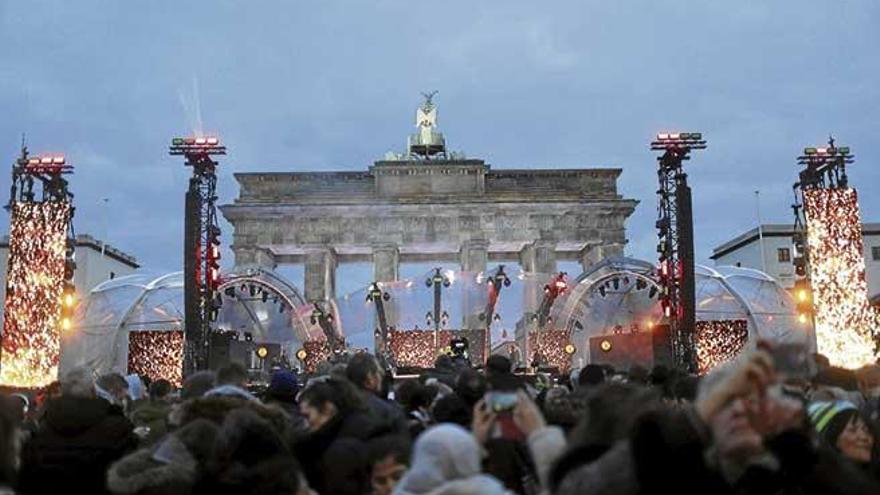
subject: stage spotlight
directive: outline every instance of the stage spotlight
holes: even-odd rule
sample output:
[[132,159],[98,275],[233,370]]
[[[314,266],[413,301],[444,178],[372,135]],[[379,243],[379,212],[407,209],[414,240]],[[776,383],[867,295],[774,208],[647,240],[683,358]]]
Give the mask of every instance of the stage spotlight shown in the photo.
[[641,290],[645,289],[647,285],[645,281],[640,278],[636,280],[636,288],[637,290]]
[[564,348],[564,352],[569,355],[571,355],[575,354],[577,350],[575,346],[573,344],[569,343]]
[[628,277],[626,275],[623,279],[623,283],[624,285],[628,285],[630,282]]
[[604,352],[609,352],[612,348],[612,344],[610,340],[602,340],[600,343],[600,349]]
[[620,281],[619,279],[615,277],[612,281],[612,283],[615,291],[619,289]]
[[308,357],[308,353],[305,349],[301,348],[302,349],[297,350],[295,354],[298,360],[303,361]]
[[264,346],[259,346],[256,351],[257,356],[261,359],[265,359],[268,355],[269,353],[268,349]]
[[649,298],[654,298],[656,295],[657,291],[657,287],[652,285],[649,291]]
[[574,326],[575,328],[579,330],[583,330],[584,327],[580,321],[575,321]]
[[604,298],[606,297],[606,291],[605,286],[600,286],[599,289],[598,288],[601,297]]
[[245,336],[245,341],[248,342],[253,342],[253,337],[252,333],[247,332],[243,335]]
[[252,284],[248,286],[249,293],[251,297],[255,297],[256,295],[256,287]]
[[231,298],[235,298],[235,288],[232,286],[228,286],[224,291],[225,295],[226,295]]
[[261,298],[263,303],[267,303],[268,299],[268,294],[266,291],[262,291]]
[[[279,313],[284,313],[287,309],[287,305],[283,303],[279,305]],[[278,300],[274,301],[277,302],[277,301]]]

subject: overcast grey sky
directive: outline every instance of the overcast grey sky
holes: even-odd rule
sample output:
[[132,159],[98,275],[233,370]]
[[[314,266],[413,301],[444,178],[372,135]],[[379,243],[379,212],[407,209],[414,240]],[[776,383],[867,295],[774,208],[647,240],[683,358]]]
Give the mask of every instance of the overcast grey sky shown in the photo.
[[[647,145],[656,130],[700,130],[710,145],[688,164],[693,189],[698,259],[707,260],[712,247],[755,225],[755,189],[761,192],[764,221],[791,223],[791,185],[796,176],[795,158],[804,145],[821,144],[831,131],[857,155],[850,180],[861,192],[863,218],[880,221],[878,126],[880,119],[880,3],[875,0],[706,2],[653,0],[520,2],[334,1],[0,1],[0,158],[8,164],[16,157],[23,130],[33,152],[63,151],[77,168],[71,184],[76,195],[76,230],[105,238],[156,271],[181,267],[183,194],[188,170],[166,152],[170,138],[193,129],[197,98],[206,130],[220,132],[231,153],[220,165],[221,204],[237,195],[233,171],[361,170],[390,150],[402,150],[423,90],[439,89],[440,126],[452,148],[485,160],[494,167],[621,167],[620,192],[642,202],[628,223],[629,255],[654,259],[655,160]],[[9,173],[0,173],[0,191],[8,191]],[[0,230],[7,232],[8,218],[3,214]],[[225,226],[224,241],[231,241],[231,228]]]

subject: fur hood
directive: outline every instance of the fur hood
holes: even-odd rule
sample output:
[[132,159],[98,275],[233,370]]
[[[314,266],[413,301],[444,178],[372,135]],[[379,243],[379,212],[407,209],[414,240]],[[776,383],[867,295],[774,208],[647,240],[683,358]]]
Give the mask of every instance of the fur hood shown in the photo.
[[279,432],[287,432],[291,425],[291,421],[287,414],[277,406],[264,404],[258,401],[252,401],[240,397],[215,395],[196,398],[175,405],[169,416],[170,424],[177,426],[182,426],[197,419],[206,419],[220,426],[229,413],[236,409],[246,409],[252,411],[268,422]]
[[121,459],[109,468],[107,476],[107,485],[111,492],[123,495],[141,493],[187,493],[196,480],[197,463],[182,442],[172,434],[155,449],[142,449]]

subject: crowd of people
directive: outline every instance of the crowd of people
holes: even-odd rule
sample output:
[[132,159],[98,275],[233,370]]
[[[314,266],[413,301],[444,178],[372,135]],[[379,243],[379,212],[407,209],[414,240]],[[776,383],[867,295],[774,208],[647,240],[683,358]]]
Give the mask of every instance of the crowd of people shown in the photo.
[[415,377],[393,379],[376,358],[365,352],[321,369],[321,374],[305,378],[290,370],[274,370],[268,387],[258,392],[249,387],[247,369],[233,362],[217,371],[200,371],[186,378],[179,391],[167,381],[111,374],[96,377],[91,369],[73,369],[33,401],[23,394],[0,395],[0,493],[39,494],[325,494],[380,495],[559,494],[880,494],[880,444],[877,440],[878,403],[869,391],[834,379],[834,370],[826,367],[809,380],[778,372],[770,353],[757,348],[699,378],[665,368],[616,370],[591,364],[566,376],[513,374],[509,358],[492,355],[480,370],[439,358],[436,369]]

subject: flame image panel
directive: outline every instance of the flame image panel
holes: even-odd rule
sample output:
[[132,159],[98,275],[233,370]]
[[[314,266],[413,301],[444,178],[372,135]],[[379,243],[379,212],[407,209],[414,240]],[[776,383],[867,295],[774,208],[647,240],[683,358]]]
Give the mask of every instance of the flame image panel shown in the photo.
[[67,202],[23,203],[15,202],[12,206],[6,300],[0,363],[0,383],[7,386],[28,388],[48,385],[57,378],[60,352],[60,303],[64,279],[66,236],[71,214],[71,205]]
[[873,336],[878,327],[878,316],[869,304],[866,281],[860,213],[855,189],[847,188],[834,189],[814,189],[804,191],[804,206],[807,222],[807,236],[809,251],[810,275],[815,314],[815,323],[818,352],[828,357],[832,365],[851,369],[874,363],[876,359]]

